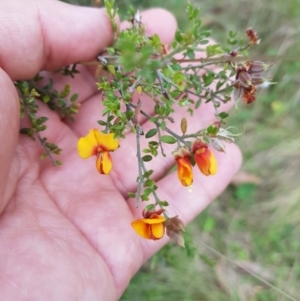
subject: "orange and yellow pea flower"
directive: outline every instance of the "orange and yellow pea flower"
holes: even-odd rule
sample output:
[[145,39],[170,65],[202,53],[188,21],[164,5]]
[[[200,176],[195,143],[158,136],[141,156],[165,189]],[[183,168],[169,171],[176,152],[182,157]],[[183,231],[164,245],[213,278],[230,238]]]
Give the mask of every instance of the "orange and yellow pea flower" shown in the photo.
[[183,186],[189,187],[192,185],[193,181],[193,174],[192,165],[190,159],[191,154],[190,153],[186,148],[180,148],[180,149],[174,152],[173,154],[177,163],[177,174],[180,181]]
[[207,176],[216,174],[217,170],[217,162],[213,152],[209,149],[207,144],[201,140],[197,140],[193,143],[192,150],[193,154],[194,152],[194,158],[197,165],[200,170],[203,174]]
[[131,224],[134,229],[138,235],[144,238],[153,240],[157,240],[162,238],[165,232],[165,225],[164,223],[166,219],[164,216],[161,216],[164,210],[162,208],[161,210],[155,211],[144,211],[143,214],[144,218],[138,219],[132,222]]
[[112,160],[109,152],[113,151],[119,147],[118,139],[114,139],[114,134],[112,133],[105,134],[96,129],[92,129],[87,136],[80,138],[77,145],[78,152],[81,158],[86,159],[92,156],[97,156],[96,165],[97,170],[102,174],[109,174],[112,169]]

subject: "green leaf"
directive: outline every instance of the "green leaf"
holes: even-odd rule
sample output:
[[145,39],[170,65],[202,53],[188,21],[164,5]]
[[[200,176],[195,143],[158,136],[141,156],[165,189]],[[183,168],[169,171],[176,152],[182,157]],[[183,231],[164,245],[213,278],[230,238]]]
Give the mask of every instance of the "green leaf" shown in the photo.
[[150,130],[146,133],[145,137],[147,138],[150,138],[156,135],[157,133],[157,128],[155,128]]
[[128,197],[131,198],[135,198],[136,197],[136,193],[130,192],[128,192]]
[[38,125],[40,125],[44,123],[48,120],[48,117],[41,117],[36,120],[36,121]]
[[200,99],[198,99],[197,103],[196,101],[195,109],[198,109],[200,107],[202,100]]
[[183,39],[181,31],[177,29],[175,35],[175,40],[179,43],[183,41]]
[[36,127],[37,132],[40,132],[46,130],[47,127],[44,125]]
[[47,157],[47,153],[46,155],[45,153],[41,155],[40,158],[41,160],[45,160]]
[[117,73],[115,71],[115,67],[112,65],[107,65],[106,67],[111,74],[115,75]]
[[75,102],[77,99],[79,95],[80,94],[77,93],[73,94],[70,100],[71,102]]
[[152,175],[153,171],[154,170],[148,170],[148,171],[144,173],[143,177],[146,178],[148,178]]
[[209,41],[205,39],[206,40],[201,40],[199,44],[204,45],[208,44],[209,42]]
[[229,115],[225,112],[221,112],[219,115],[220,118],[224,119],[228,117]]
[[141,195],[141,200],[144,201],[148,201],[149,199],[148,195],[143,195],[145,194]]
[[144,186],[147,187],[151,187],[154,183],[154,181],[150,179],[149,179],[145,181]]
[[159,205],[164,207],[169,206],[169,203],[166,201],[159,201],[158,203]]
[[166,135],[164,135],[160,137],[160,140],[165,143],[169,144],[173,144],[177,142],[177,139],[172,136]]
[[148,162],[152,160],[152,156],[150,155],[146,155],[142,157],[142,159],[144,162]]
[[145,207],[145,208],[147,211],[151,211],[151,210],[155,209],[155,204],[150,204]]
[[50,100],[50,96],[48,95],[44,95],[43,98],[42,98],[44,103],[48,103]]
[[33,131],[31,128],[22,128],[22,130],[21,128],[19,132],[21,133],[21,134],[32,135]]
[[218,127],[211,125],[207,128],[207,132],[209,135],[213,135],[213,136],[217,134],[219,130]]
[[101,120],[98,120],[97,122],[99,125],[106,126],[106,122]]
[[166,129],[166,122],[163,120],[160,124],[161,129],[164,130]]
[[153,192],[152,188],[148,188],[144,189],[144,190],[143,194],[147,196],[148,196]]
[[194,50],[188,49],[186,53],[187,53],[187,56],[191,59],[195,59],[195,52],[193,51]]
[[63,90],[59,95],[60,98],[65,98],[69,95],[70,91],[70,85],[68,84],[66,85],[65,86]]
[[208,86],[213,82],[214,78],[214,74],[210,72],[207,74],[203,74],[202,76],[204,83],[204,85],[207,87]]
[[234,32],[230,30],[229,33],[229,37],[231,38],[235,38],[237,34],[237,32]]

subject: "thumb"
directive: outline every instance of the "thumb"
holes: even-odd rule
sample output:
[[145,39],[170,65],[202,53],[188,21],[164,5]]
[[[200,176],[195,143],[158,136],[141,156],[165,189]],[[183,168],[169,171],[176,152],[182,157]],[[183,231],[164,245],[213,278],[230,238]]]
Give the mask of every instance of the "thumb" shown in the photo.
[[18,96],[15,87],[7,74],[0,68],[0,139],[1,143],[0,152],[0,215],[6,205],[8,199],[11,195],[17,180],[15,176],[11,175],[11,178],[9,174],[13,158],[15,154],[19,133],[19,117],[20,113]]
[[0,15],[1,22],[0,33],[0,40],[6,42],[0,44],[0,65],[13,80],[31,78],[41,70],[54,70],[78,61],[93,59],[106,47],[113,41],[113,31],[111,23],[104,9],[81,7],[67,4],[59,1],[49,0],[30,0],[26,1],[13,0],[9,1],[2,1]]

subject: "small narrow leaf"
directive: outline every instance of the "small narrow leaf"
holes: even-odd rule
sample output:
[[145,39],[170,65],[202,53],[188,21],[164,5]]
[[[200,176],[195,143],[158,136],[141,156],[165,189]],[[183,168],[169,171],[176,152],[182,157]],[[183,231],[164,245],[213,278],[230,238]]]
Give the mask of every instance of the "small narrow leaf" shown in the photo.
[[229,116],[226,112],[221,112],[219,115],[220,118],[224,119]]
[[112,65],[107,65],[106,67],[111,74],[115,75],[116,74],[115,67]]
[[142,159],[144,162],[148,162],[152,160],[152,156],[150,155],[146,155],[142,157]]
[[156,136],[157,130],[156,128],[150,130],[146,133],[145,137],[148,138],[150,138],[154,136],[155,134]]
[[172,136],[166,135],[164,135],[160,137],[160,140],[165,143],[172,144],[176,143],[177,139]]
[[131,198],[135,198],[136,196],[136,194],[132,192],[128,192],[128,197]]
[[80,94],[77,93],[73,94],[70,100],[71,102],[75,102],[77,99],[79,95]]

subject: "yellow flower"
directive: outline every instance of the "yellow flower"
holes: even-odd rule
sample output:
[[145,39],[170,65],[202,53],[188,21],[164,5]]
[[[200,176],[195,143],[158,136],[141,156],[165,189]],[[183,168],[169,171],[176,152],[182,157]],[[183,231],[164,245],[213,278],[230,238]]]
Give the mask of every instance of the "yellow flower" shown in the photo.
[[178,177],[180,181],[183,186],[189,187],[192,185],[193,181],[193,176],[192,165],[190,159],[190,153],[187,149],[183,148],[180,148],[180,149],[174,152],[173,154],[177,163],[177,171]]
[[155,211],[149,211],[143,212],[143,214],[144,218],[138,219],[132,222],[131,224],[137,234],[144,238],[148,239],[157,240],[162,238],[165,232],[165,227],[164,223],[166,219],[160,214],[164,211],[162,208],[161,210]]
[[178,177],[182,185],[188,187],[192,185],[193,181],[193,175],[192,166],[190,160],[187,158],[179,158],[177,161],[177,167]]
[[192,150],[194,154],[194,158],[197,165],[201,172],[206,176],[213,175],[217,172],[217,162],[215,157],[212,151],[208,149],[208,145],[204,142],[200,140],[196,140],[192,146]]
[[97,170],[102,174],[109,174],[112,168],[112,160],[109,151],[113,151],[119,147],[118,139],[115,139],[113,133],[105,134],[96,129],[92,129],[87,136],[80,138],[77,145],[78,152],[81,158],[86,159],[92,156],[97,156],[96,165]]

